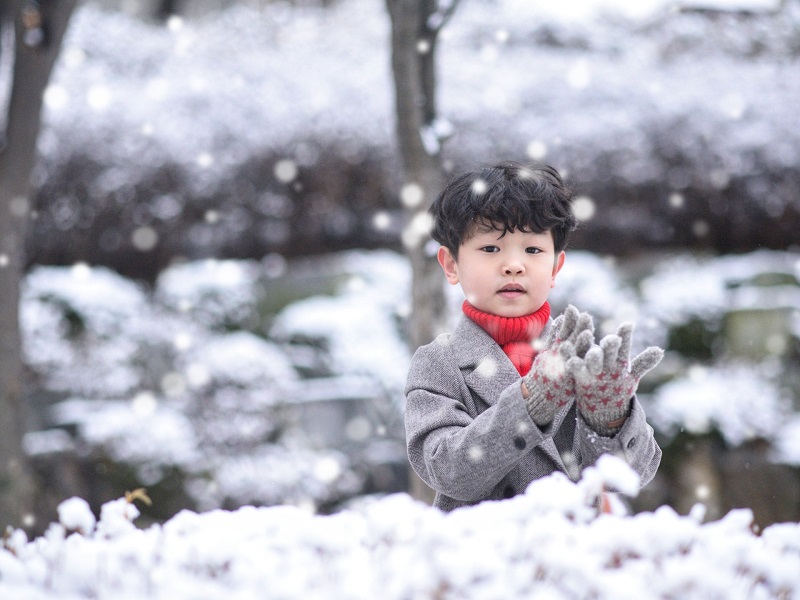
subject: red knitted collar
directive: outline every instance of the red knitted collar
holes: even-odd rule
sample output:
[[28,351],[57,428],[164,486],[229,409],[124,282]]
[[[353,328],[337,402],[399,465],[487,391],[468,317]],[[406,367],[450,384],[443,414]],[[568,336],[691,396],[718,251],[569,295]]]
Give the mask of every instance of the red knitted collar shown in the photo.
[[546,301],[538,310],[533,313],[519,317],[504,317],[484,312],[476,308],[465,300],[462,306],[463,313],[480,326],[498,343],[522,376],[527,374],[530,369],[535,353],[531,342],[539,336],[544,328],[550,316],[550,305]]

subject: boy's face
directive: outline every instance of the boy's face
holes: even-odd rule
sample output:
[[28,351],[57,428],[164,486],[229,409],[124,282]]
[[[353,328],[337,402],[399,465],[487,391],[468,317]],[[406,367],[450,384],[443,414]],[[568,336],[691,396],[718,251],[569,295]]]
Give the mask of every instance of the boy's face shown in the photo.
[[555,279],[565,260],[565,252],[555,253],[551,231],[540,233],[517,231],[507,233],[479,225],[459,248],[457,262],[446,247],[440,247],[438,254],[438,259],[450,284],[460,284],[467,299],[473,306],[485,312],[506,317],[519,317],[535,312],[543,305],[555,283]]

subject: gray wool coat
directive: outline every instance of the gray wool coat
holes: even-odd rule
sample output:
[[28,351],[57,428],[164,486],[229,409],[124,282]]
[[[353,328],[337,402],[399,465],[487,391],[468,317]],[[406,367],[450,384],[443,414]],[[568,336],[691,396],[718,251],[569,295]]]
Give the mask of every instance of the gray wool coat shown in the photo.
[[524,491],[530,482],[559,470],[577,481],[582,469],[593,464],[605,452],[623,457],[640,476],[642,486],[653,478],[660,463],[661,453],[639,402],[634,397],[630,415],[620,431],[612,438],[602,437],[591,430],[578,413],[573,402],[559,411],[550,425],[541,430],[530,418],[521,391],[521,377],[500,347],[479,325],[463,315],[455,330],[418,349],[412,358],[406,389],[405,421],[408,456],[415,471],[436,493],[434,505],[446,511],[487,500],[508,498]]

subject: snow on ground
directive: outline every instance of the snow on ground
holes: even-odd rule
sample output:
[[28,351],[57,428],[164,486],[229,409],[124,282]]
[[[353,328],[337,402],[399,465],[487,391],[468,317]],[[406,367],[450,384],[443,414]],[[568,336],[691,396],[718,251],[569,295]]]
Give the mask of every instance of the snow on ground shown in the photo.
[[53,523],[42,537],[29,541],[20,530],[10,533],[0,551],[0,596],[17,600],[140,599],[244,599],[335,598],[364,599],[449,598],[462,600],[500,598],[518,599],[727,598],[790,598],[800,594],[800,524],[774,524],[757,535],[752,528],[752,514],[746,510],[733,511],[717,522],[700,524],[703,511],[697,507],[690,516],[680,516],[668,508],[632,516],[596,513],[595,502],[604,487],[638,480],[623,460],[606,456],[576,484],[559,473],[532,483],[525,494],[503,502],[491,502],[446,514],[399,494],[372,500],[331,516],[318,516],[297,507],[243,508],[234,511],[182,512],[165,523],[138,530],[132,523],[139,511],[124,498],[105,504],[97,524],[85,503],[73,497],[59,507],[59,523]]

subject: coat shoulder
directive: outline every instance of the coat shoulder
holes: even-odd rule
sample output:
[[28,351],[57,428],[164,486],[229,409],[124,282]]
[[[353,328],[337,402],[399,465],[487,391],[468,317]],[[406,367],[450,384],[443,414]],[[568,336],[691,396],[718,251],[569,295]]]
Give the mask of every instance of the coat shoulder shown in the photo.
[[449,371],[455,366],[454,359],[450,347],[451,334],[441,334],[433,341],[418,348],[414,353],[411,360],[406,388],[406,392],[417,387],[426,387],[424,382],[430,380],[431,376]]

